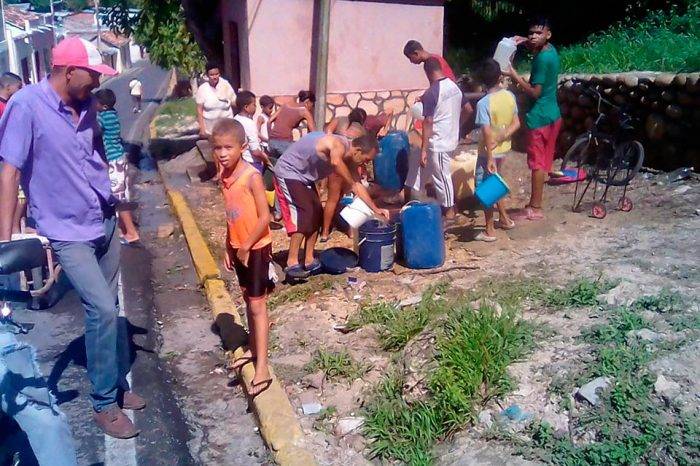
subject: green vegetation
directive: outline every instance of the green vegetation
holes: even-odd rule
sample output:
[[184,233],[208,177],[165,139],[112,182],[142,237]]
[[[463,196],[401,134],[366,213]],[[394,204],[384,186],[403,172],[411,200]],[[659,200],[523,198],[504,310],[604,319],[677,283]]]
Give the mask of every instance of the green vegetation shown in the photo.
[[280,305],[295,302],[305,301],[316,292],[318,292],[330,289],[338,280],[327,276],[312,277],[308,282],[302,284],[291,286],[273,294],[268,301],[268,309],[272,310]]
[[585,278],[575,281],[562,289],[554,289],[545,294],[543,303],[550,307],[581,307],[590,306],[598,304],[598,295],[606,292],[613,288],[614,284],[604,280],[600,276],[596,280],[592,280]]
[[157,115],[162,116],[181,119],[190,116],[196,117],[196,104],[193,98],[182,98],[184,99],[167,100],[158,110]]
[[675,8],[668,11],[653,11],[644,19],[631,22],[622,22],[604,31],[593,33],[584,43],[561,48],[562,71],[570,73],[605,73],[641,70],[679,72],[692,72],[700,69],[700,0],[690,0],[686,12],[681,14]]
[[304,368],[310,373],[314,373],[318,371],[323,371],[329,380],[345,379],[351,381],[361,377],[371,369],[371,365],[361,363],[354,360],[346,351],[334,352],[327,351],[323,349],[319,349],[315,354],[311,362]]
[[[529,286],[513,286],[508,282],[503,282],[500,287],[478,286],[479,293],[468,293],[454,299],[434,301],[430,296],[433,290],[426,291],[422,302],[413,309],[432,306],[427,312],[431,316],[446,315],[437,327],[437,369],[429,375],[428,386],[431,395],[427,400],[409,404],[401,397],[404,381],[399,373],[390,373],[377,389],[374,397],[367,407],[365,434],[372,439],[371,455],[386,460],[392,459],[413,465],[431,464],[431,449],[435,441],[453,433],[473,418],[475,406],[504,393],[512,386],[506,371],[509,364],[523,356],[533,345],[534,327],[519,317],[517,308],[502,301],[497,301],[501,307],[483,302],[479,310],[472,309],[472,302],[485,295],[505,297],[514,301],[522,301],[528,297],[524,295],[516,296],[512,289],[527,290]],[[383,310],[372,315],[391,315]]]
[[[556,434],[551,426],[544,422],[534,422],[528,429],[533,442],[511,438],[519,447],[520,452],[528,457],[555,464],[571,465],[642,464],[696,464],[700,453],[700,419],[682,414],[674,405],[668,406],[652,393],[656,378],[647,365],[654,358],[684,343],[647,342],[627,337],[630,331],[653,328],[652,324],[638,314],[643,309],[667,312],[669,308],[679,309],[683,300],[677,295],[664,291],[658,295],[643,297],[628,307],[612,309],[605,324],[597,325],[582,333],[581,340],[592,345],[592,358],[583,360],[572,373],[564,374],[553,381],[549,389],[563,397],[572,392],[573,388],[601,375],[612,379],[612,386],[605,390],[596,406],[570,412],[571,437]],[[587,433],[593,433],[593,442],[573,442],[572,438],[580,438]]]

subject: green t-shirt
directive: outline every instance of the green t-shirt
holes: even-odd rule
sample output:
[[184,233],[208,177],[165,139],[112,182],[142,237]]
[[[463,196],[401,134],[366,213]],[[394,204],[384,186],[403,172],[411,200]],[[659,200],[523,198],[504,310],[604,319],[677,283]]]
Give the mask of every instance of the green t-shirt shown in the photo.
[[558,76],[560,68],[560,62],[558,54],[554,46],[549,44],[535,56],[532,65],[530,84],[534,86],[538,84],[542,86],[542,91],[540,96],[533,104],[526,116],[526,123],[529,129],[534,129],[549,125],[561,118],[561,114],[557,101],[557,92]]

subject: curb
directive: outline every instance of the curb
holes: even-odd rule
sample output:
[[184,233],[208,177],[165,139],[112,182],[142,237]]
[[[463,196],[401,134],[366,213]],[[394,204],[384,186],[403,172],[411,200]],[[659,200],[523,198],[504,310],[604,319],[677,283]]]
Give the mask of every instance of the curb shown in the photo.
[[[304,447],[304,435],[287,395],[270,367],[273,382],[267,390],[249,402],[258,419],[261,436],[269,448],[276,463],[283,466],[312,466],[317,464],[313,454]],[[219,269],[212,255],[188,205],[182,193],[170,188],[165,186],[174,213],[181,225],[200,284],[204,287],[206,297],[211,307],[213,320],[221,314],[230,314],[238,325],[242,325],[241,319],[236,310],[237,307],[227,290]],[[247,393],[254,375],[253,364],[248,364],[243,367],[239,378]],[[240,357],[244,352],[241,347],[227,357]]]

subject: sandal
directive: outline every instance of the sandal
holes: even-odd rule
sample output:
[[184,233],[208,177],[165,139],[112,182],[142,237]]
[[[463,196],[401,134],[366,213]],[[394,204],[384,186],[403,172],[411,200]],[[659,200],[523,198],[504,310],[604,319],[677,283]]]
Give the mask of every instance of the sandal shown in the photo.
[[526,207],[510,214],[512,220],[517,221],[530,220],[528,221],[544,220],[544,216],[540,209],[534,209],[530,207]]
[[230,367],[229,369],[235,371],[240,370],[246,365],[249,363],[253,363],[255,362],[257,358],[252,356],[243,356],[243,357],[236,359]]
[[497,237],[488,235],[483,231],[477,234],[474,238],[475,241],[492,242],[493,242],[497,241]]
[[509,223],[505,223],[501,220],[499,219],[495,224],[496,227],[501,229],[504,230],[509,230],[513,229],[516,225],[514,221],[509,219]]
[[[251,383],[251,390],[247,393],[253,399],[255,398],[267,390],[271,385],[274,379],[270,378],[257,383]],[[260,386],[262,388],[256,388]]]
[[328,242],[329,238],[329,236],[320,236],[319,241],[320,243],[324,243]]
[[322,265],[319,260],[315,259],[317,260],[313,260],[311,264],[307,265],[306,264],[304,268],[310,275],[314,275],[319,274],[322,268]]
[[300,263],[295,265],[286,267],[284,271],[286,278],[294,280],[301,280],[305,279],[309,277],[309,273]]

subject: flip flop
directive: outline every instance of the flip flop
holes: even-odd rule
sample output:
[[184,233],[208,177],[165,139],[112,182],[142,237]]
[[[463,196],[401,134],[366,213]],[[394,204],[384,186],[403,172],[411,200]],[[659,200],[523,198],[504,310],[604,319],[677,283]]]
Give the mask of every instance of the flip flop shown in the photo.
[[312,263],[307,266],[305,264],[305,270],[311,275],[319,274],[322,269],[322,265],[320,261],[316,259],[312,262]]
[[284,271],[286,278],[290,278],[293,280],[301,280],[305,279],[309,277],[309,271],[305,270],[303,266],[299,264],[295,264],[297,265],[286,267]]
[[245,356],[235,360],[229,369],[235,371],[242,369],[246,364],[255,362],[256,361],[256,357],[250,356]]
[[509,230],[514,229],[516,225],[514,221],[510,220],[510,223],[507,224],[500,220],[500,219],[495,223],[496,227],[505,230]]
[[497,237],[488,235],[483,231],[479,233],[474,237],[475,242],[476,241],[491,242],[493,242],[497,241]]
[[321,243],[325,243],[329,240],[329,236],[322,236],[319,238],[319,242]]
[[142,245],[140,239],[129,241],[123,238],[120,238],[120,243],[125,246],[134,247],[141,247]]
[[520,221],[527,220],[531,221],[542,220],[544,219],[544,215],[540,211],[533,209],[529,207],[524,208],[510,214],[511,219],[515,221]]
[[[264,380],[255,384],[251,384],[251,389],[248,393],[252,400],[267,390],[271,385],[274,379],[270,378],[265,380]],[[256,391],[255,392],[256,387],[261,387],[259,386],[263,386]]]

